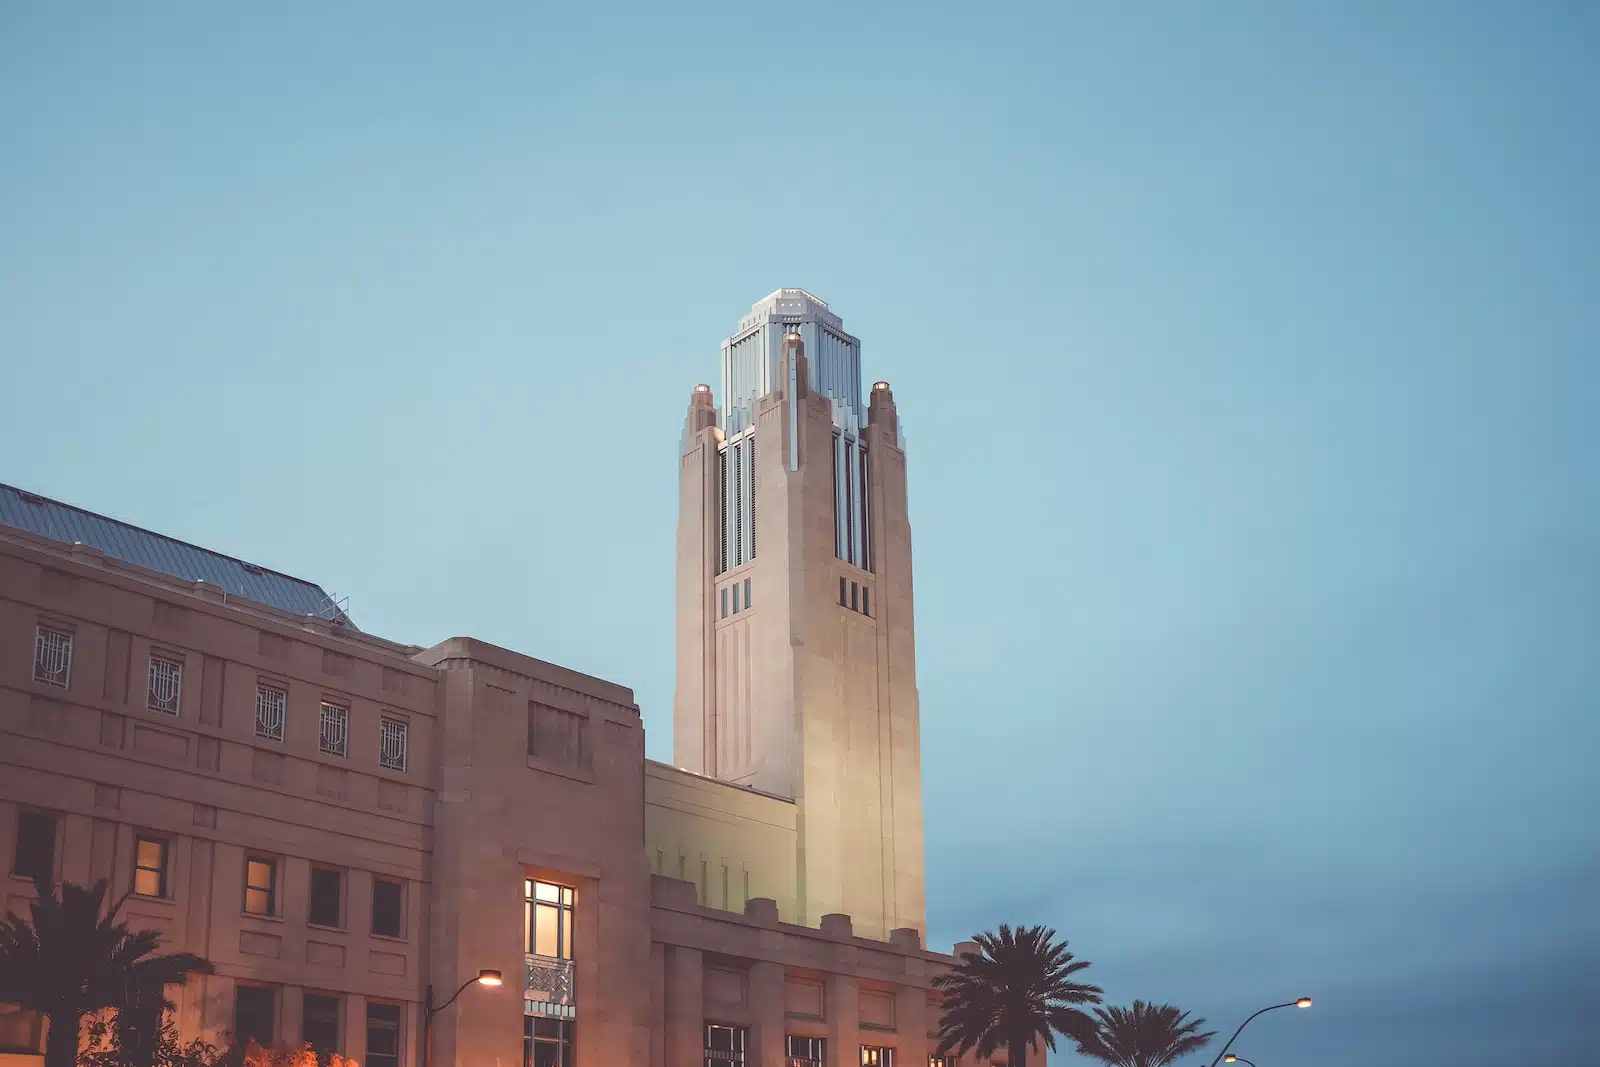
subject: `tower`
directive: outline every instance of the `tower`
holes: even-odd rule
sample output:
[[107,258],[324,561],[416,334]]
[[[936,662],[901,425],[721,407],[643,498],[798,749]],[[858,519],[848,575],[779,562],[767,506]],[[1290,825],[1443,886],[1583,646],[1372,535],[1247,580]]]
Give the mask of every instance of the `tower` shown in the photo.
[[801,289],[780,289],[755,304],[723,346],[720,404],[708,385],[694,387],[681,444],[677,577],[677,682],[674,720],[675,762],[683,769],[790,798],[796,803],[799,920],[813,925],[828,912],[851,914],[857,933],[881,938],[897,927],[925,928],[919,725],[905,457],[892,391],[885,382],[861,389],[860,344],[825,303]]

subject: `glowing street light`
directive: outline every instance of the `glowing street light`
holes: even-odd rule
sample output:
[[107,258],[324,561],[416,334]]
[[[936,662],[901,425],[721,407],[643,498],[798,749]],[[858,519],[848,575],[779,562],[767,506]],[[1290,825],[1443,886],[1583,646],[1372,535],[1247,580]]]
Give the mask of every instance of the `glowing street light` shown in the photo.
[[421,1067],[427,1067],[431,1049],[431,1021],[434,1015],[447,1008],[470,986],[476,984],[492,988],[501,986],[503,982],[502,972],[497,969],[481,969],[476,976],[470,978],[460,986],[450,998],[437,1006],[433,1006],[433,986],[427,986],[426,992],[422,1047]]
[[1293,1001],[1268,1006],[1257,1011],[1247,1018],[1233,1034],[1209,1067],[1215,1067],[1226,1058],[1228,1062],[1250,1062],[1235,1056],[1228,1056],[1228,1050],[1246,1026],[1258,1016],[1270,1011],[1285,1008],[1310,1008],[1313,1002],[1311,997],[1301,997]]
[[1246,1064],[1249,1067],[1256,1067],[1255,1063],[1249,1060],[1231,1053],[1223,1057],[1223,1063],[1233,1063],[1237,1062]]

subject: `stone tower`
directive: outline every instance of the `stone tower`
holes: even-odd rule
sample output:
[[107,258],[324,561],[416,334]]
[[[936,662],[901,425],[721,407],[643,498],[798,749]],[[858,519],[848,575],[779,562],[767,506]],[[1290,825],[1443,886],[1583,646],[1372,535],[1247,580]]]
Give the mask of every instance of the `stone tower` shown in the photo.
[[796,804],[799,920],[814,926],[825,913],[849,913],[857,934],[881,938],[900,926],[926,932],[919,724],[905,456],[892,392],[884,381],[862,391],[859,342],[823,302],[801,289],[780,289],[758,302],[723,345],[721,404],[706,384],[692,391],[681,447],[677,574],[677,678],[674,725],[676,765],[686,770],[793,799]]

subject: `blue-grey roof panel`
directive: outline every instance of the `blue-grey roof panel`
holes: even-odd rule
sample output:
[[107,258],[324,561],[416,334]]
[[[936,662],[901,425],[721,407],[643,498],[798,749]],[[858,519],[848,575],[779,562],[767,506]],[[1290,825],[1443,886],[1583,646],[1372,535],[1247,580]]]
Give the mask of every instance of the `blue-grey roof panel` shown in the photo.
[[70,545],[77,542],[96,548],[113,558],[186,581],[204,580],[218,586],[231,596],[238,596],[297,615],[309,615],[354,625],[328,594],[318,585],[0,483],[0,523]]

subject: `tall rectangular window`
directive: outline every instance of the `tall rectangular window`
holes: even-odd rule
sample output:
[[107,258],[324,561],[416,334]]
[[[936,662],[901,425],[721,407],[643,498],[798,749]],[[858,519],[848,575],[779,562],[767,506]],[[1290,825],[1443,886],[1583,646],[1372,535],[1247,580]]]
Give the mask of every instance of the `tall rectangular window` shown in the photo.
[[320,1061],[325,1063],[330,1054],[338,1051],[340,1044],[339,1035],[340,999],[336,996],[305,992],[302,998],[302,1041],[316,1053]]
[[861,1067],[894,1067],[894,1048],[888,1047],[862,1045],[861,1050]]
[[723,587],[720,591],[720,614],[723,619],[729,617],[729,591],[727,587]]
[[743,582],[743,594],[744,606],[748,609],[751,605],[751,578],[746,578]]
[[54,866],[57,830],[57,818],[53,815],[35,811],[19,810],[12,869],[20,878],[54,880]]
[[869,587],[864,584],[861,588],[861,614],[871,616],[869,601]]
[[283,742],[286,714],[287,694],[285,690],[274,686],[258,684],[255,726],[255,736],[278,742]]
[[321,752],[341,757],[347,757],[348,725],[349,709],[342,705],[324,701],[321,705],[319,721],[319,748]]
[[850,582],[850,608],[855,611],[858,607],[858,582]]
[[408,724],[397,719],[383,717],[380,726],[380,766],[387,769],[405,771],[407,766]]
[[366,1067],[399,1067],[401,1047],[401,1010],[398,1005],[369,1002],[366,1008]]
[[[749,476],[749,542],[747,558],[754,559],[756,555],[756,463],[755,459],[756,447],[755,437],[751,436],[748,442]],[[749,607],[747,598],[746,606]]]
[[152,654],[149,661],[147,696],[147,709],[173,715],[178,715],[181,696],[183,665],[179,660]]
[[338,928],[342,926],[342,891],[343,877],[341,871],[325,868],[313,867],[311,871],[310,898],[308,914],[308,922],[313,925]]
[[135,840],[134,892],[139,895],[163,898],[167,896],[167,877],[169,850],[169,842],[165,839],[138,834]]
[[276,884],[277,860],[251,856],[246,863],[244,906],[245,913],[260,916],[274,916],[277,912]]
[[786,1048],[785,1053],[788,1067],[823,1067],[826,1062],[826,1044],[824,1038],[785,1035]]
[[[736,567],[744,562],[743,539],[744,522],[743,509],[743,495],[742,491],[743,481],[742,445],[735,445],[733,451],[734,501],[734,551],[733,562]],[[736,613],[738,609],[737,599],[734,604]]]
[[525,923],[528,939],[528,951],[546,958],[573,959],[572,929],[574,909],[574,891],[569,887],[528,879],[525,883]]
[[839,579],[839,602],[840,606],[848,606],[847,595],[847,581],[842,575]]
[[242,1047],[252,1039],[264,1047],[270,1046],[275,1038],[276,1006],[276,989],[270,986],[236,985],[233,1037],[236,1045]]
[[575,1021],[568,1019],[524,1016],[524,1067],[572,1067]]
[[725,572],[729,565],[729,538],[728,534],[729,516],[729,490],[727,453],[725,449],[718,453],[719,540],[718,561],[718,574]]
[[383,878],[374,878],[372,893],[372,933],[379,936],[398,938],[402,937],[402,903],[403,887],[401,883]]
[[741,1067],[746,1063],[747,1031],[745,1027],[708,1023],[705,1028],[704,1059],[705,1067],[724,1067],[731,1064]]
[[35,681],[66,689],[69,685],[73,646],[73,634],[68,630],[39,625],[36,630],[36,638],[33,675]]
[[732,586],[732,592],[733,610],[734,614],[738,614],[741,610],[740,593],[740,584],[736,581]]

